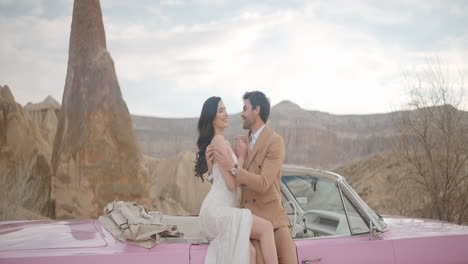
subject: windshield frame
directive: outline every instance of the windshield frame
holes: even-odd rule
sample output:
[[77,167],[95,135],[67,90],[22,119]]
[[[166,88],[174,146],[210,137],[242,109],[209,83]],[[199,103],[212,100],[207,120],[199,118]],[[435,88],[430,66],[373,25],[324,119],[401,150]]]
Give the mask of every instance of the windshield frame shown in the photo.
[[[322,170],[300,167],[296,167],[285,165],[282,169],[282,175],[287,176],[303,176],[323,178],[332,179],[336,184],[342,199],[343,207],[347,210],[343,200],[345,195],[351,204],[358,210],[360,215],[368,225],[371,221],[378,231],[383,232],[387,231],[389,229],[389,225],[375,212],[370,208],[367,204],[346,181],[344,177],[338,174],[331,172]],[[288,200],[292,197],[297,206],[299,215],[304,213],[304,209],[300,205],[294,195],[281,179],[281,190],[283,194]],[[347,219],[349,217],[347,211],[345,211]]]
[[367,222],[372,221],[372,222],[378,231],[383,232],[387,231],[389,229],[389,225],[380,217],[380,215],[373,211],[367,204],[352,188],[346,181],[344,178],[337,180],[338,187],[349,197],[350,202],[354,204],[356,208],[360,210],[366,218]]

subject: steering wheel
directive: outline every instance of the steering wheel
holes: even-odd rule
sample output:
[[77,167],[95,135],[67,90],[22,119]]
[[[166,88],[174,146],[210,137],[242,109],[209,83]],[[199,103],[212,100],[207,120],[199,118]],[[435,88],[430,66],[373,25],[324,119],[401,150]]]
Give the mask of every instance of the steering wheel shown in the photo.
[[309,215],[320,215],[320,212],[317,210],[308,210],[303,213],[297,218],[296,225],[299,225],[303,227],[303,233],[305,234],[309,231],[313,232],[313,236],[315,236],[315,232],[316,233],[320,230],[316,230],[311,226],[307,226],[305,219],[306,216]]
[[294,213],[294,222],[292,223],[296,223],[297,219],[298,211],[296,205],[296,204],[291,201],[288,201],[284,203],[283,206],[285,209],[287,205],[291,205],[293,209]]
[[302,219],[306,218],[304,217],[310,214],[320,215],[320,212],[317,210],[307,210],[298,217],[297,222],[298,224],[304,220]]
[[290,229],[291,235],[294,238],[300,237],[300,234],[303,230],[302,226],[295,224],[297,223],[298,211],[295,203],[291,201],[288,201],[284,203],[283,206],[285,209],[289,204],[293,208],[294,214],[294,220],[292,221],[292,225]]

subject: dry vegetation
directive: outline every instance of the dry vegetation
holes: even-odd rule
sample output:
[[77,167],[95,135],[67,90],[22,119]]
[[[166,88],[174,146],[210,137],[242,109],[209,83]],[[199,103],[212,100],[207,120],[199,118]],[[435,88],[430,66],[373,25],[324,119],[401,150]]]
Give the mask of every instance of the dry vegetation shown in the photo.
[[453,75],[452,71],[438,61],[429,64],[412,75],[407,75],[406,84],[409,92],[410,102],[405,105],[403,110],[395,115],[395,130],[397,135],[394,150],[369,156],[336,168],[335,171],[347,177],[348,181],[370,206],[382,214],[402,215],[406,216],[438,219],[460,224],[468,224],[468,113],[462,110],[461,104],[465,90],[463,84],[463,75]]
[[348,182],[371,207],[380,214],[387,215],[399,215],[415,217],[428,217],[424,212],[425,204],[428,200],[424,198],[424,193],[421,187],[413,185],[408,176],[415,172],[410,165],[402,159],[397,153],[391,152],[384,152],[360,159],[342,166],[335,168],[334,171],[346,177]]
[[416,186],[422,188],[427,203],[425,203],[424,214],[432,218],[459,223],[467,222],[468,216],[468,122],[466,113],[460,109],[464,93],[463,75],[453,75],[449,68],[436,61],[425,66],[422,70],[407,78],[407,85],[410,97],[410,101],[406,109],[415,111],[405,111],[399,115],[396,125],[397,132],[400,137],[396,149],[402,158],[413,168],[413,172],[409,176]]

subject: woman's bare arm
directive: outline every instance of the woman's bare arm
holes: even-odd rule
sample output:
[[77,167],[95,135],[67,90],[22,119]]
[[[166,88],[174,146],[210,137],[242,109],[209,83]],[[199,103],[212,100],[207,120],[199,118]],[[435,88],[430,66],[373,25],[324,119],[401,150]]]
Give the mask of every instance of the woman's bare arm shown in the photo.
[[[215,147],[217,152],[222,155],[224,156],[229,155],[232,159],[231,155],[232,151],[229,145],[227,145],[223,137],[221,136],[215,136],[212,141],[211,144]],[[230,170],[226,169],[225,170],[222,166],[218,166],[224,179],[229,190],[235,190],[237,186],[236,187],[236,183],[235,179]],[[215,159],[215,164],[217,161],[215,157]]]
[[[207,146],[205,156],[207,164],[208,170],[207,172],[209,176],[210,175],[212,174],[212,170],[214,159],[214,154],[213,147],[211,144]],[[207,179],[211,184],[213,184],[213,178],[212,177]]]

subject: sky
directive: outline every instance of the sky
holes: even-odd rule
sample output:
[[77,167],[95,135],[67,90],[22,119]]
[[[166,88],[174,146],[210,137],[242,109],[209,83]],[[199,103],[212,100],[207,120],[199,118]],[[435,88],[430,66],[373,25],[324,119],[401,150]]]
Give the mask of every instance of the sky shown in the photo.
[[[392,1],[370,0],[340,1],[282,0],[101,0],[108,49],[114,61],[123,96],[132,114],[165,117],[197,117],[204,101],[211,96],[221,96],[231,114],[240,112],[243,104],[242,96],[246,91],[261,90],[269,97],[273,105],[289,99],[305,109],[340,114],[360,114],[381,113],[398,110],[405,101],[406,95],[404,77],[418,71],[435,58],[468,78],[468,0],[396,0]],[[18,103],[41,102],[48,94],[61,102],[65,83],[73,0],[0,0],[0,85],[9,85]]]

